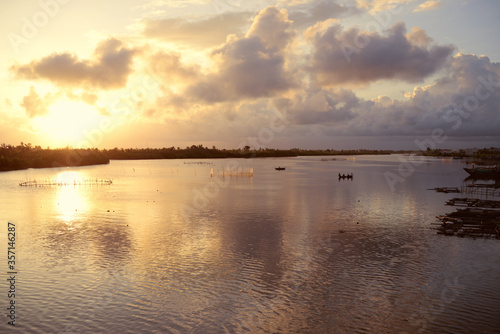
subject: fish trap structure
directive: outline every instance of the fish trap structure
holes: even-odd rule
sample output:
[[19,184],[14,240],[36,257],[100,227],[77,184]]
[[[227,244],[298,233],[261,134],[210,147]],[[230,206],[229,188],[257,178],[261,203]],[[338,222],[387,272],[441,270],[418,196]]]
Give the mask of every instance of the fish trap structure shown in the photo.
[[19,186],[28,187],[45,187],[60,186],[58,187],[65,186],[88,186],[111,185],[113,182],[109,179],[86,179],[64,180],[55,179],[51,180],[45,180],[41,181],[33,180],[22,182],[19,183]]
[[482,179],[468,178],[464,180],[461,189],[461,193],[468,197],[475,198],[488,199],[500,199],[500,180]]
[[496,208],[500,209],[500,201],[494,200],[486,200],[471,198],[452,198],[446,202],[446,205],[453,206],[469,207],[492,208]]
[[210,166],[216,165],[212,162],[198,161],[194,161],[196,162],[184,162],[184,165],[212,165]]
[[447,202],[448,205],[461,206],[467,207],[463,209],[458,209],[454,212],[441,216],[435,217],[441,223],[436,223],[436,229],[438,234],[450,235],[456,235],[460,237],[474,237],[493,238],[500,239],[500,210],[496,209],[500,207],[500,201],[479,201],[461,198],[456,198]]
[[223,177],[253,177],[254,172],[253,168],[245,169],[241,167],[235,170],[231,169],[214,170],[214,168],[211,168],[210,173],[210,177],[218,176]]
[[495,184],[479,184],[475,183],[477,184],[473,184],[462,186],[461,192],[471,197],[482,198],[491,198],[500,197],[500,188]]

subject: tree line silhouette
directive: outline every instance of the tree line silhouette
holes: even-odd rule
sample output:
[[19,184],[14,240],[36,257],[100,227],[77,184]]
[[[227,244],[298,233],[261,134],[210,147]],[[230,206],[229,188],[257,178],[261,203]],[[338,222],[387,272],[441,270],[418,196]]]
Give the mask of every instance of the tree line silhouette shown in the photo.
[[307,150],[296,148],[286,150],[266,148],[252,149],[248,145],[240,149],[219,149],[214,146],[210,148],[199,145],[194,145],[184,148],[176,147],[154,148],[124,148],[102,149],[76,149],[71,147],[52,149],[48,148],[44,149],[39,146],[34,146],[22,143],[17,146],[0,144],[0,171],[17,170],[31,168],[39,168],[94,165],[99,164],[106,164],[112,160],[170,159],[239,158],[281,157],[335,155],[391,154],[396,151],[382,150]]
[[97,149],[75,149],[68,147],[60,149],[43,149],[39,146],[34,147],[30,144],[21,143],[17,146],[8,145],[4,144],[0,145],[0,171],[20,170],[30,168],[43,168],[56,167],[79,166],[102,164],[109,164],[109,158],[101,151]]
[[294,148],[285,150],[281,149],[263,148],[251,149],[249,145],[239,149],[218,149],[214,146],[211,148],[200,145],[193,145],[185,148],[176,147],[160,148],[149,148],[139,149],[135,148],[121,149],[116,148],[102,151],[109,159],[116,160],[162,159],[188,159],[219,158],[249,158],[272,157],[318,156],[321,155],[352,155],[375,154],[389,154],[395,152],[386,150],[309,150]]

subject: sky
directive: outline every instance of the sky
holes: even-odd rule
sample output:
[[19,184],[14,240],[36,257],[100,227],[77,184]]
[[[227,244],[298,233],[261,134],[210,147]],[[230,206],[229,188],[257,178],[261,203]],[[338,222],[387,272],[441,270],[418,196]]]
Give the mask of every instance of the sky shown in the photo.
[[415,150],[433,148],[500,147],[500,0],[283,0],[271,1],[215,0],[110,0],[104,1],[53,0],[23,1],[5,0],[0,3],[0,33],[2,40],[0,51],[0,143],[18,145],[22,142],[44,147],[125,148],[204,146],[226,148],[333,149],[396,149]]

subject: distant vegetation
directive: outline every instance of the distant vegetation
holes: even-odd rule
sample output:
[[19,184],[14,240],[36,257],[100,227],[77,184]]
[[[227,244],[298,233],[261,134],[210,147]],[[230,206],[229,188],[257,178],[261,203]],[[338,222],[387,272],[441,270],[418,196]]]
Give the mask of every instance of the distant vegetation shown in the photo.
[[252,149],[248,146],[241,149],[219,149],[215,147],[209,148],[202,145],[194,145],[185,148],[173,147],[154,149],[150,148],[142,149],[120,149],[116,148],[108,150],[90,149],[74,149],[69,147],[61,149],[44,149],[39,146],[21,143],[17,146],[2,144],[0,148],[0,171],[5,171],[32,168],[38,168],[93,165],[98,164],[106,164],[112,160],[170,159],[239,158],[282,157],[333,155],[380,155],[396,153],[405,153],[409,151],[369,150],[362,149],[358,150],[306,150],[297,148],[286,150],[264,148],[260,149]]
[[479,163],[480,164],[500,164],[500,149],[492,147],[491,148],[487,149],[489,148],[480,149],[474,154],[475,162]]
[[203,147],[203,145],[194,145],[183,149],[178,147],[174,147],[155,149],[120,149],[116,148],[102,151],[109,159],[118,160],[153,159],[162,159],[215,158],[247,158],[270,157],[318,156],[319,155],[351,155],[374,154],[387,154],[394,153],[393,151],[365,150],[305,150],[296,148],[287,150],[269,149],[270,148],[256,150],[252,149],[248,146],[242,149],[222,149]]
[[473,153],[467,153],[464,149],[453,151],[449,150],[433,149],[428,148],[427,150],[422,152],[422,155],[427,156],[442,157],[465,158],[472,162],[479,164],[496,164],[500,163],[500,148],[491,147],[490,148],[476,149],[473,150]]
[[461,150],[457,152],[449,151],[445,151],[438,149],[433,149],[427,148],[427,150],[422,152],[422,155],[426,156],[443,157],[465,157],[466,155],[464,150]]
[[[297,148],[285,150],[272,149],[268,148],[253,149],[249,146],[239,149],[219,149],[215,147],[209,148],[202,145],[194,145],[185,148],[173,147],[154,149],[150,148],[142,149],[135,148],[121,149],[116,148],[108,150],[90,149],[74,149],[69,147],[61,149],[44,149],[38,146],[22,143],[17,146],[0,144],[0,171],[17,170],[31,168],[39,168],[107,164],[111,160],[173,159],[238,158],[283,157],[305,156],[368,155],[382,155],[398,153],[416,153],[408,151],[376,150],[368,150],[364,149],[356,150],[306,150]],[[467,155],[464,149],[453,152],[438,149],[434,150],[429,149],[421,154],[429,156],[468,157],[478,162],[495,163],[500,160],[500,149],[494,148],[476,150],[473,155]]]
[[73,166],[80,166],[101,164],[105,164],[109,163],[109,158],[101,151],[97,149],[74,149],[70,148],[58,149],[43,149],[39,146],[34,147],[30,144],[21,143],[18,147],[4,144],[0,145],[0,171],[21,170],[19,169],[36,168],[58,167]]

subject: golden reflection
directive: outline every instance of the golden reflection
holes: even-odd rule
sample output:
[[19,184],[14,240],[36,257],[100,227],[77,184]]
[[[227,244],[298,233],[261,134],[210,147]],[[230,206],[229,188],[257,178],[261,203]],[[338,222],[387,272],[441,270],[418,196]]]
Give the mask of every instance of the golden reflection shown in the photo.
[[60,184],[57,189],[56,204],[55,202],[59,218],[70,225],[81,214],[88,211],[89,203],[82,194],[80,187],[74,183],[83,179],[83,175],[81,173],[72,171],[74,172],[63,172],[58,175],[55,181]]

